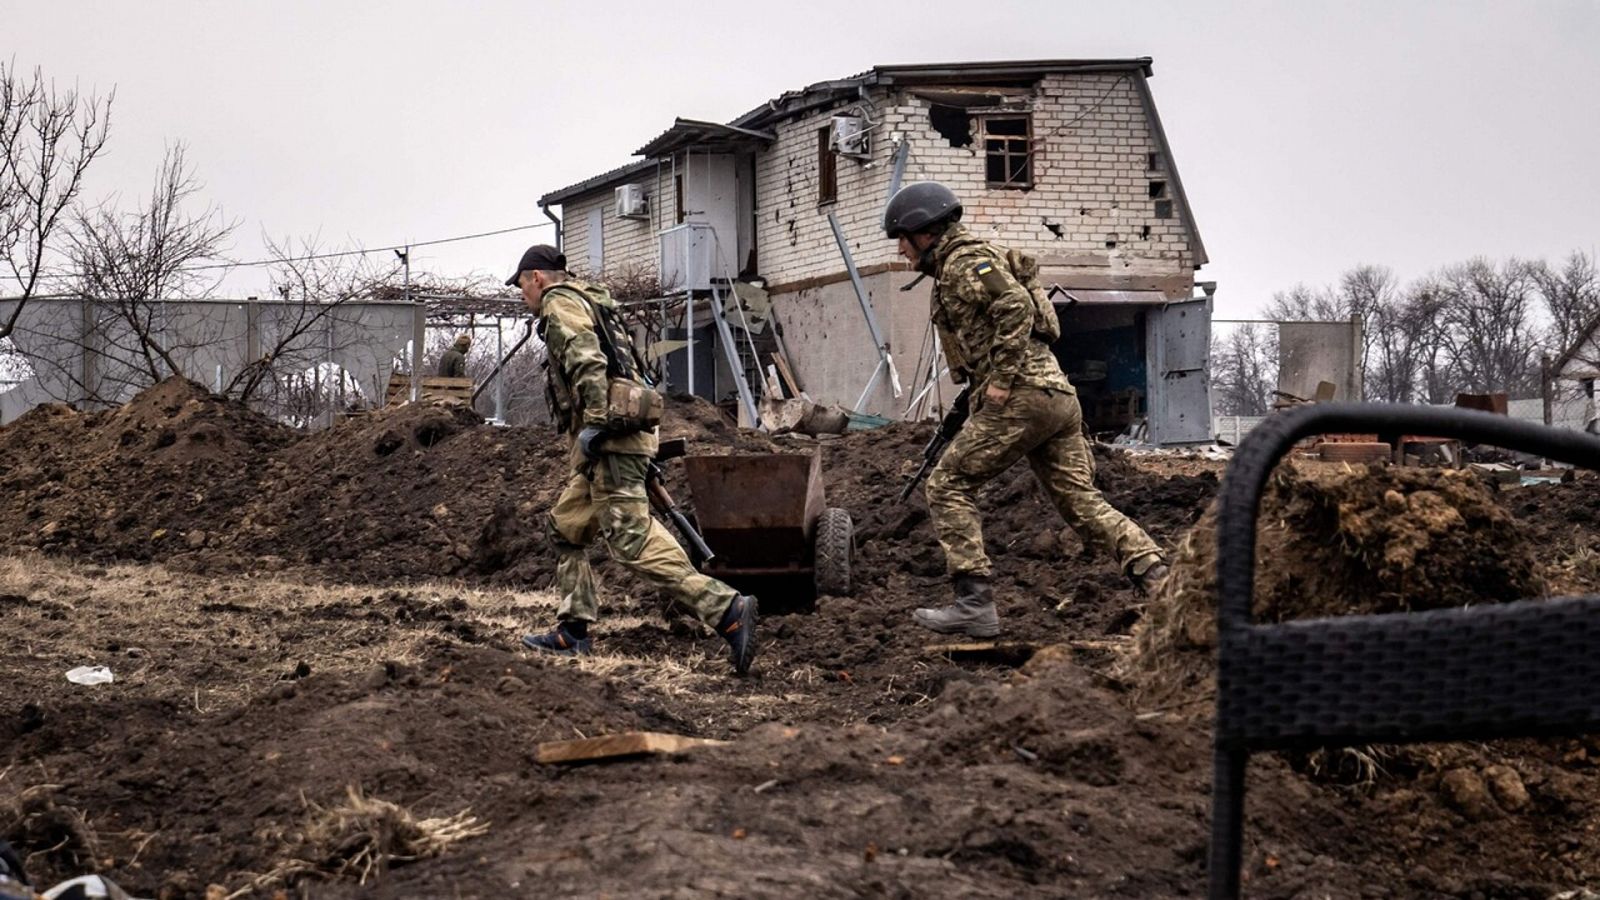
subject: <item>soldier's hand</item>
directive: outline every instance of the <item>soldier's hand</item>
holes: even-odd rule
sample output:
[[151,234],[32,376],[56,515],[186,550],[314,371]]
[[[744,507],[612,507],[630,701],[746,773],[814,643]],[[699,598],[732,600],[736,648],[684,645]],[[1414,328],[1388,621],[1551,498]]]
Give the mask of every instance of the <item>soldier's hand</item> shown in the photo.
[[599,446],[609,434],[603,429],[596,426],[587,426],[580,431],[577,438],[579,448],[584,457],[592,461],[598,461],[604,453]]
[[1003,407],[1008,400],[1011,392],[1008,388],[1002,388],[992,384],[987,386],[984,393],[985,405],[990,405],[996,408]]

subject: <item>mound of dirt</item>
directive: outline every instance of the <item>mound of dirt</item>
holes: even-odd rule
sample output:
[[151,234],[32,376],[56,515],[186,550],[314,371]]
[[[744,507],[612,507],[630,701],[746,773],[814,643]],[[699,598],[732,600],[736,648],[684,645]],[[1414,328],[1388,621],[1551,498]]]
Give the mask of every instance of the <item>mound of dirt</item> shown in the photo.
[[[1276,622],[1308,617],[1393,612],[1499,602],[1543,595],[1545,584],[1529,534],[1481,479],[1461,470],[1373,467],[1357,470],[1285,465],[1270,478],[1257,521],[1257,570],[1253,613],[1257,621]],[[1214,506],[1182,541],[1167,583],[1137,633],[1136,650],[1122,668],[1155,703],[1200,698],[1209,695],[1215,639],[1216,512]]]
[[297,434],[238,405],[217,399],[197,384],[174,377],[146,391],[122,407],[86,415],[59,404],[38,407],[0,431],[0,524],[8,543],[92,558],[150,560],[198,549],[237,520],[236,510],[252,497],[269,455],[294,443]]

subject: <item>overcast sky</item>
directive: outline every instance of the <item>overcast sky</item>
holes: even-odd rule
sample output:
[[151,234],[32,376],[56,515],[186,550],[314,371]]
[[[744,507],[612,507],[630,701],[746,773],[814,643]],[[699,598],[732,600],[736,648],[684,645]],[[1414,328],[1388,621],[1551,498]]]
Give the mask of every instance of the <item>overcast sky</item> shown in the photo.
[[[1219,316],[1245,316],[1295,282],[1326,283],[1355,263],[1385,263],[1406,279],[1475,254],[1559,257],[1600,243],[1600,0],[1535,3],[1421,2],[1308,3],[850,2],[773,3],[373,2],[86,3],[0,0],[0,53],[26,69],[38,64],[57,81],[117,92],[110,151],[93,172],[91,195],[144,193],[169,141],[185,141],[209,199],[240,221],[232,256],[258,259],[263,235],[320,235],[325,243],[379,247],[540,222],[538,195],[622,163],[677,115],[725,121],[788,89],[886,64],[1006,59],[1152,56],[1151,84],[1212,262],[1197,277],[1219,282]],[[543,230],[415,251],[414,263],[443,274],[502,273]],[[259,270],[230,279],[227,294],[262,293],[266,276]]]

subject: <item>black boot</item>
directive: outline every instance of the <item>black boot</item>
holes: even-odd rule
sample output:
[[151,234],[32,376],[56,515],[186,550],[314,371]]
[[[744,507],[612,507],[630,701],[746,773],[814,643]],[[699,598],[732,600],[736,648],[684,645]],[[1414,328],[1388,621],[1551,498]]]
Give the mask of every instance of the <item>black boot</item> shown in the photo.
[[1138,591],[1146,597],[1153,597],[1170,573],[1170,568],[1165,562],[1157,560],[1141,573],[1130,577]]
[[756,655],[756,642],[755,631],[758,615],[757,599],[751,596],[737,595],[724,614],[716,629],[729,644],[731,660],[738,675],[742,676],[747,673]]
[[976,638],[993,638],[999,634],[998,616],[992,597],[992,588],[988,576],[957,575],[953,583],[956,600],[954,604],[935,609],[921,608],[914,611],[913,618],[918,625],[941,634],[961,634]]

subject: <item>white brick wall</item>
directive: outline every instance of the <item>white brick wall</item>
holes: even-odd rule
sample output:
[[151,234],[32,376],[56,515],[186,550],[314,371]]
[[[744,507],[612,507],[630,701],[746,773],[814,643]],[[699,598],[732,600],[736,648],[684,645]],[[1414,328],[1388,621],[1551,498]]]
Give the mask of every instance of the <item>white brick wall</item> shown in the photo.
[[[1037,255],[1049,267],[1123,274],[1190,276],[1194,267],[1190,237],[1166,160],[1161,171],[1147,171],[1148,155],[1160,151],[1133,75],[1118,73],[1054,74],[1043,79],[1033,100],[1033,190],[988,189],[981,139],[958,149],[932,128],[926,102],[905,91],[874,90],[877,120],[869,164],[842,157],[837,160],[838,201],[818,206],[817,132],[833,115],[858,104],[852,101],[777,126],[777,140],[757,158],[756,236],[760,273],[774,286],[844,271],[825,216],[830,209],[838,215],[859,267],[895,261],[895,245],[881,236],[880,218],[892,171],[893,135],[911,141],[905,181],[938,180],[949,184],[966,203],[965,221],[980,233]],[[639,179],[652,198],[650,222],[616,219],[611,186],[563,205],[567,256],[579,270],[588,262],[588,210],[603,204],[605,270],[657,268],[656,232],[673,224],[674,206],[670,165]],[[1171,218],[1157,219],[1149,184],[1166,181],[1166,198],[1173,206]],[[1045,226],[1046,220],[1060,228],[1060,238]]]
[[[676,203],[670,165],[662,164],[658,180],[655,171],[638,176],[629,181],[643,186],[649,199],[649,218],[645,220],[619,218],[615,214],[615,190],[620,183],[569,201],[562,206],[564,252],[574,273],[587,277],[620,273],[655,272],[658,268],[657,233],[674,225]],[[591,209],[601,208],[603,272],[589,272],[589,226]]]

